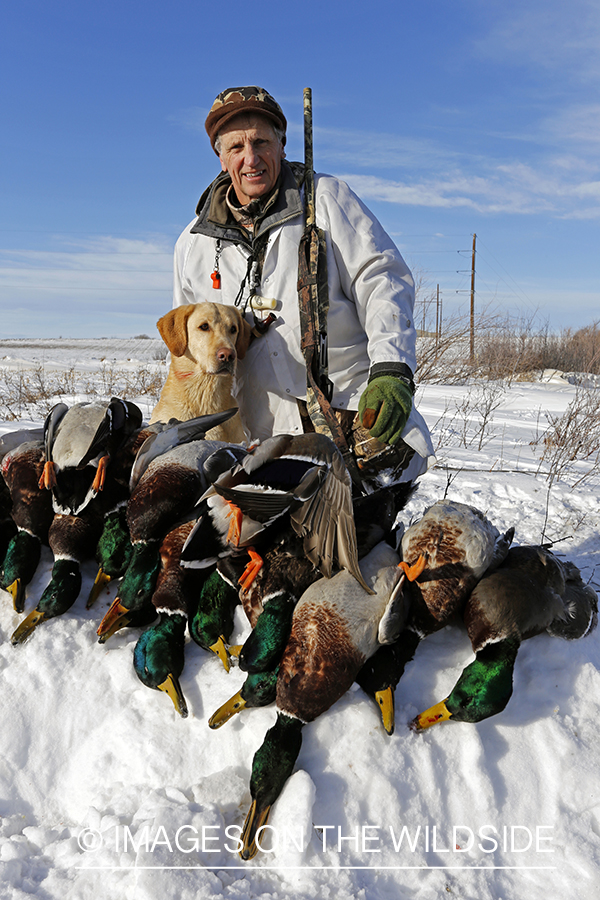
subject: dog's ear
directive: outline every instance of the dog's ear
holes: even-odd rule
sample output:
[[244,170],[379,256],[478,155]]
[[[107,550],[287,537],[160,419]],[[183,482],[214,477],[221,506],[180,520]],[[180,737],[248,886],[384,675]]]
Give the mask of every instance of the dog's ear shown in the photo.
[[252,331],[252,327],[240,312],[240,326],[238,336],[236,342],[236,350],[237,358],[241,360],[244,358],[250,343],[253,335]]
[[172,355],[179,357],[184,356],[188,344],[187,321],[194,309],[194,304],[187,304],[174,308],[158,320],[157,326],[162,338]]

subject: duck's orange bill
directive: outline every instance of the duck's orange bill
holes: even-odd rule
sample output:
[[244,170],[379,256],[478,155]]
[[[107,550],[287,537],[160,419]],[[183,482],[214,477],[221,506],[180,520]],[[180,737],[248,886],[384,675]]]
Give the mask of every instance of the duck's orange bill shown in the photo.
[[54,463],[51,461],[47,461],[44,466],[38,485],[40,489],[51,489],[56,486],[57,482],[56,477]]
[[263,565],[263,558],[252,548],[248,548],[247,552],[249,553],[250,559],[238,581],[242,589],[245,591],[251,586]]
[[424,570],[427,563],[427,558],[423,553],[418,558],[417,562],[410,566],[404,561],[399,562],[399,566],[404,572],[408,581],[415,581]]
[[116,597],[100,624],[97,630],[97,635],[101,638],[107,639],[121,626],[117,624],[127,615],[130,611],[122,605],[119,597]]

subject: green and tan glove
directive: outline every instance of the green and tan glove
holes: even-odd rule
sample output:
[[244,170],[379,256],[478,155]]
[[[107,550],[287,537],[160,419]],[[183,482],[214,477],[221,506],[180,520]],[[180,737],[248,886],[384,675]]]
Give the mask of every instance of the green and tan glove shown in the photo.
[[411,411],[414,391],[411,369],[402,364],[394,365],[378,364],[372,368],[367,386],[360,399],[358,410],[361,423],[369,432],[372,437],[386,444],[395,444],[399,441]]

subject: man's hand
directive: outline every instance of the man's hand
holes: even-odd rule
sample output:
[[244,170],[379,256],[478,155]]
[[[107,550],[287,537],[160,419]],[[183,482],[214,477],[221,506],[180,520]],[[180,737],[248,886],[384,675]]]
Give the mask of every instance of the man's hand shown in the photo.
[[374,378],[367,386],[360,399],[358,408],[360,420],[364,428],[368,429],[371,436],[386,444],[395,444],[399,441],[412,407],[412,392],[406,381],[393,375],[382,375]]

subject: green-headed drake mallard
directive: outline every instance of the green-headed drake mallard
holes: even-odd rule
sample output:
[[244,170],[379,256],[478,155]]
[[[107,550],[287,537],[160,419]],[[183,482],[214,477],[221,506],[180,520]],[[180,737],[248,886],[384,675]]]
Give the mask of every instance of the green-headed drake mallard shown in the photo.
[[[146,459],[147,464],[141,473],[136,459],[132,472],[132,478],[138,478],[127,504],[126,519],[133,549],[132,556],[119,588],[118,594],[98,629],[99,638],[105,639],[117,629],[122,619],[140,611],[150,602],[155,587],[160,565],[159,548],[163,539],[181,521],[195,517],[194,511],[197,501],[208,485],[203,470],[204,460],[216,450],[224,446],[222,442],[208,441],[203,439],[189,440],[189,429],[184,429],[186,442],[155,457],[151,454]],[[225,413],[200,417],[193,423],[197,433],[204,433],[217,421],[222,421]],[[175,442],[181,433],[181,425],[193,427],[191,422],[177,424],[158,437],[164,446],[166,437]],[[139,452],[143,454],[148,447],[145,443]]]
[[42,544],[47,544],[49,529],[54,517],[50,494],[39,490],[38,483],[44,464],[44,445],[40,439],[26,442],[7,452],[2,459],[2,475],[10,493],[12,504],[11,514],[18,531],[10,540],[5,556],[0,581],[0,586],[11,594],[15,611],[23,612],[26,587],[33,577],[39,563]]
[[474,589],[464,608],[464,620],[476,659],[466,667],[447,698],[415,718],[411,724],[413,730],[421,731],[436,723],[449,719],[453,721],[478,722],[503,710],[512,694],[513,669],[520,644],[525,639],[545,632],[571,641],[589,634],[597,625],[597,596],[592,587],[583,583],[578,568],[570,562],[562,562],[544,546],[525,546],[511,548],[503,562],[494,572],[483,577]]
[[85,560],[93,558],[104,523],[106,511],[123,497],[125,486],[114,480],[110,471],[106,477],[102,492],[91,499],[78,515],[55,514],[47,536],[54,559],[50,582],[44,590],[36,607],[20,624],[10,639],[15,646],[28,638],[36,627],[44,621],[62,615],[71,608],[79,596],[82,580],[80,566]]
[[54,560],[50,582],[45,588],[37,605],[18,626],[11,638],[12,645],[23,643],[42,622],[61,615],[69,610],[79,595],[82,580],[80,566],[83,561],[93,556],[96,544],[102,528],[103,515],[90,504],[77,516],[59,514],[55,515],[49,530],[49,544],[54,556]]
[[368,594],[348,571],[342,571],[330,579],[321,579],[310,586],[301,597],[294,611],[290,637],[282,657],[277,678],[277,720],[254,757],[251,780],[252,804],[244,825],[240,855],[246,860],[256,854],[255,837],[258,829],[266,824],[270,809],[291,773],[301,745],[301,728],[331,707],[351,686],[364,663],[382,643],[392,642],[404,625],[408,612],[406,599],[401,589],[405,574],[398,564],[398,554],[385,543],[380,543],[362,562],[362,571],[369,586]]
[[188,522],[174,528],[164,539],[160,547],[161,565],[151,603],[160,620],[142,633],[134,649],[134,668],[141,681],[149,687],[165,691],[171,699],[177,712],[183,717],[189,715],[179,680],[184,667],[185,633],[191,607],[200,588],[199,575],[202,580],[206,578],[205,574],[183,569],[179,564],[181,551],[194,523]]
[[205,420],[199,424],[197,419],[191,422],[145,425],[131,435],[116,457],[116,465],[110,467],[116,478],[129,486],[125,498],[107,511],[103,529],[96,550],[96,558],[99,568],[87,602],[88,609],[92,606],[105,586],[111,581],[122,577],[129,566],[133,551],[126,515],[128,499],[150,462],[158,456],[177,445],[203,436],[205,431]]
[[[239,605],[240,599],[238,586],[216,568],[205,569],[204,581],[198,594],[196,607],[190,620],[189,627],[191,638],[201,647],[216,654],[221,661],[226,671],[230,671],[230,654],[229,639],[233,629],[235,608]],[[190,573],[195,570],[187,569]]]

